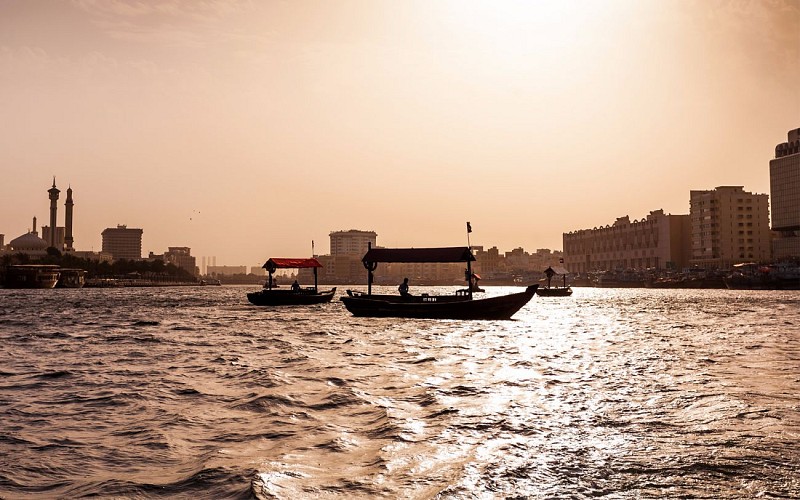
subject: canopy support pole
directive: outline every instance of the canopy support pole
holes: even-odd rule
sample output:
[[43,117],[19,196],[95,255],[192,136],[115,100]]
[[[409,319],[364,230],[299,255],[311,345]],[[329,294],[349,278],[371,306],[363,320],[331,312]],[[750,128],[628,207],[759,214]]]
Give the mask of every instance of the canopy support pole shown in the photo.
[[313,269],[314,277],[314,290],[316,294],[318,291],[318,270],[315,266]]
[[473,296],[472,275],[471,266],[471,262],[469,259],[467,262],[467,283],[469,299],[472,300]]

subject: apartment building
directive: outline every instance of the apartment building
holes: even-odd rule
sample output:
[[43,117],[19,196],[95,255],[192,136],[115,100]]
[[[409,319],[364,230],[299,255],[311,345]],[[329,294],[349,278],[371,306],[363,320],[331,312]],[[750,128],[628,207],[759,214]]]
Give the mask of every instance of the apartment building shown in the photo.
[[720,186],[712,190],[691,190],[690,196],[691,240],[691,264],[706,268],[727,268],[734,264],[753,261],[760,262],[770,261],[772,255],[769,222],[768,195],[745,192],[742,186]]
[[620,217],[611,225],[563,233],[563,251],[564,265],[570,272],[585,273],[590,271],[636,269],[680,269],[688,266],[689,256],[689,248],[690,220],[689,215],[678,215],[664,214],[663,210],[650,211],[646,218],[631,221],[629,216]]
[[349,231],[337,231],[329,233],[330,241],[330,255],[334,256],[341,255],[352,255],[361,258],[366,253],[369,246],[375,247],[376,243],[377,233],[373,231],[347,230]]

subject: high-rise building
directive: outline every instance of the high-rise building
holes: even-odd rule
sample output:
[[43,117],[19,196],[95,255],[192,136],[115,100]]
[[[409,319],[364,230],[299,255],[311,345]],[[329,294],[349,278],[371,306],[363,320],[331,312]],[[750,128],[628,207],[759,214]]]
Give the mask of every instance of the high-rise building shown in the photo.
[[770,161],[770,178],[772,225],[772,230],[776,232],[773,241],[773,260],[800,259],[800,128],[788,131],[788,141],[777,145],[775,149],[775,158]]
[[168,251],[163,256],[165,262],[170,263],[183,270],[187,271],[195,276],[199,273],[196,266],[196,258],[191,255],[190,247],[168,247]]
[[347,230],[349,231],[337,231],[329,233],[330,239],[330,255],[334,256],[343,255],[351,255],[361,257],[366,253],[369,246],[375,247],[376,243],[377,233],[373,231]]
[[111,254],[115,260],[121,259],[136,260],[141,259],[142,247],[142,238],[143,230],[139,229],[129,228],[125,225],[119,225],[115,228],[108,228],[102,231],[102,251]]
[[691,264],[707,268],[727,268],[734,264],[745,262],[763,262],[771,260],[771,236],[769,225],[768,195],[745,192],[742,186],[721,186],[711,190],[691,190],[690,196],[691,240]]
[[563,253],[564,265],[570,272],[583,273],[591,271],[637,269],[680,269],[688,265],[689,249],[689,215],[665,215],[663,210],[652,211],[645,219],[631,221],[628,216],[618,218],[613,225],[563,233]]

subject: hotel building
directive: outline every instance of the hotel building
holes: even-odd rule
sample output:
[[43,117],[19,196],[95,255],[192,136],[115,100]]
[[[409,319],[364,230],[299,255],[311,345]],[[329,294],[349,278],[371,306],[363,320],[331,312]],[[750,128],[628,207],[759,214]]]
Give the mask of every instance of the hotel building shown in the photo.
[[775,158],[770,161],[770,180],[772,219],[772,229],[775,233],[773,241],[773,259],[777,261],[792,259],[800,259],[800,128],[788,132],[788,141],[777,145],[775,149]]
[[727,268],[734,264],[753,261],[762,262],[771,260],[771,235],[769,227],[768,195],[745,192],[742,186],[720,186],[713,190],[691,190],[690,196],[691,240],[691,264],[706,268]]
[[139,229],[129,228],[125,225],[119,225],[115,228],[107,228],[101,233],[102,237],[102,252],[111,254],[115,260],[123,259],[134,260],[140,260],[142,253],[142,238],[143,230]]
[[667,215],[661,210],[652,211],[645,219],[631,221],[628,216],[618,218],[613,225],[563,233],[563,250],[564,266],[572,273],[585,273],[591,271],[634,269],[680,269],[688,266],[689,250],[690,219],[688,215]]

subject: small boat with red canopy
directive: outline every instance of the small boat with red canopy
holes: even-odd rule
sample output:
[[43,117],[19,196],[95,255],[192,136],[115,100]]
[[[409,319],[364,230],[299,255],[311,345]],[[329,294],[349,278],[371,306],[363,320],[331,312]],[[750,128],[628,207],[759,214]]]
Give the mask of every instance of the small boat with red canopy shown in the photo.
[[[260,306],[293,305],[310,305],[330,302],[336,291],[336,287],[326,291],[318,291],[318,268],[322,267],[321,263],[315,258],[270,258],[262,267],[268,271],[268,280],[263,289],[256,292],[251,292],[247,294],[248,299],[252,304]],[[294,286],[290,289],[275,289],[273,275],[277,269],[301,269],[304,268],[312,268],[314,275],[314,288]]]

